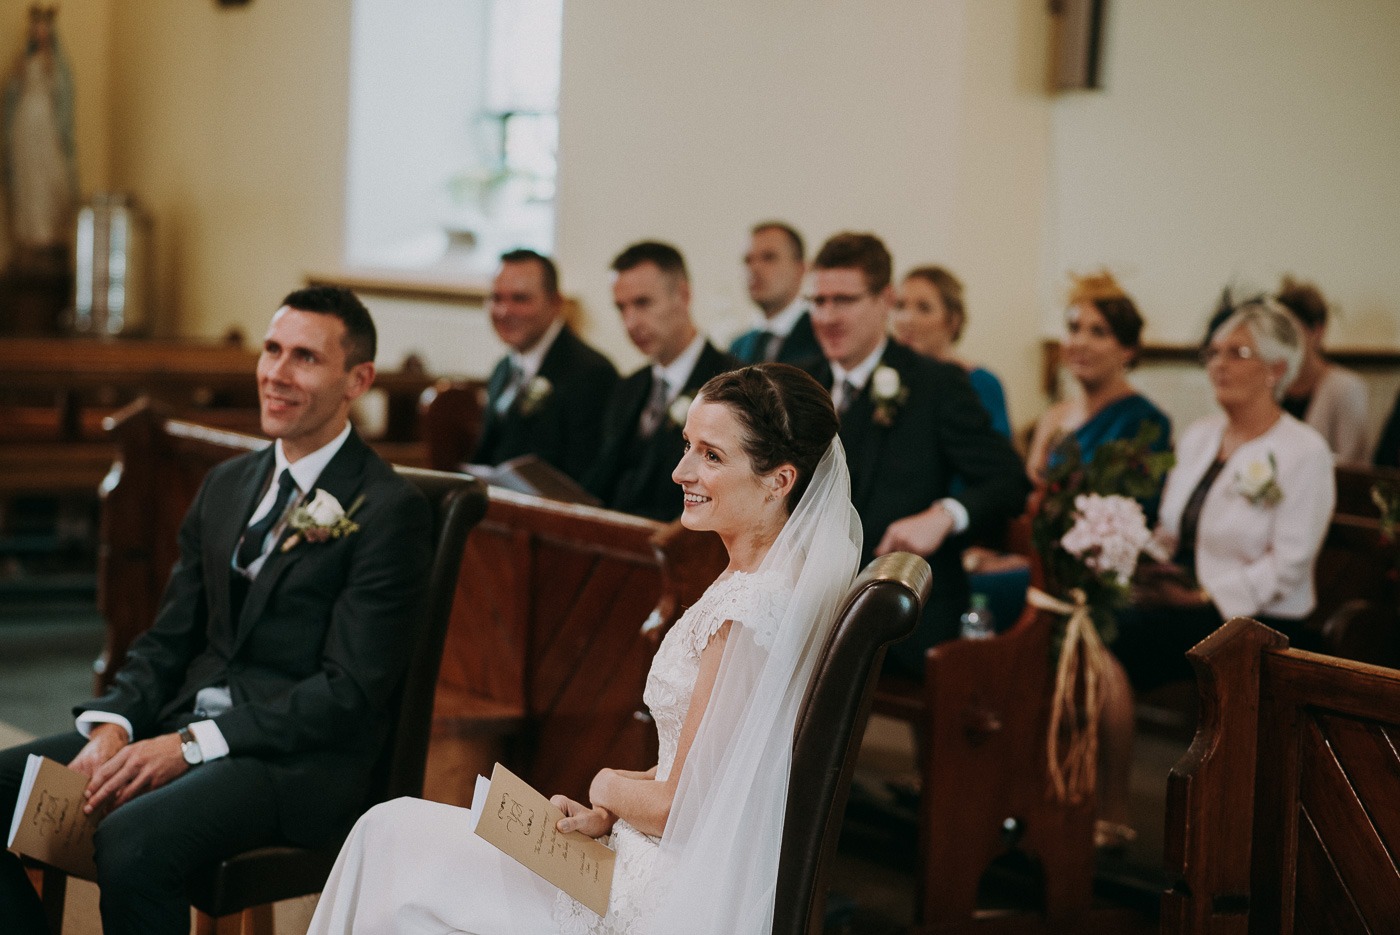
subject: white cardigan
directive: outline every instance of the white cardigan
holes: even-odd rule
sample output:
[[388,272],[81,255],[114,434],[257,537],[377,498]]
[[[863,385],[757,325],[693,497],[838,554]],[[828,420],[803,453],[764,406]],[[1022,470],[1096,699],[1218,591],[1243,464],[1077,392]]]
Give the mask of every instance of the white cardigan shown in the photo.
[[[1242,445],[1232,454],[1207,495],[1201,511],[1196,544],[1196,575],[1224,618],[1261,615],[1297,620],[1307,615],[1316,604],[1312,571],[1336,503],[1333,457],[1325,440],[1313,429],[1285,412],[1266,433]],[[1187,500],[1218,454],[1227,418],[1220,412],[1193,423],[1178,439],[1175,467],[1169,473],[1163,493],[1157,537],[1173,552],[1179,539],[1181,517]],[[1236,488],[1239,475],[1247,465],[1266,464],[1271,454],[1277,465],[1276,481],[1284,496],[1276,505],[1254,504]]]

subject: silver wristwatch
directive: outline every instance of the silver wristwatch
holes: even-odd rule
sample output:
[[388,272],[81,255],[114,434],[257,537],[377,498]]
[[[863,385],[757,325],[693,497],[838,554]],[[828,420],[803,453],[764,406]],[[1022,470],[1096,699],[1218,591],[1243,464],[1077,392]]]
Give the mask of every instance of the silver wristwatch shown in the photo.
[[183,727],[178,730],[178,735],[180,739],[182,755],[186,763],[192,766],[201,764],[204,759],[202,750],[198,741],[191,730],[187,727]]

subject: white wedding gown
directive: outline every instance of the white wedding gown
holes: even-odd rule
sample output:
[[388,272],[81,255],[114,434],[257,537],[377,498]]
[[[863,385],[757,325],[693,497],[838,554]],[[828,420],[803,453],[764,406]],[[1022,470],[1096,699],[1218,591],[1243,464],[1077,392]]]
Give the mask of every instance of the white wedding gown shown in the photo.
[[[608,843],[618,852],[608,914],[600,918],[472,833],[466,809],[406,797],[373,808],[356,824],[327,883],[309,931],[313,935],[336,933],[415,935],[466,933],[473,935],[611,935],[639,932],[659,888],[653,874],[659,842],[619,820]],[[737,572],[713,584],[667,634],[653,660],[643,695],[655,721],[659,740],[658,780],[668,777],[697,676],[702,650],[725,620],[768,634],[776,627],[791,593],[776,574]]]

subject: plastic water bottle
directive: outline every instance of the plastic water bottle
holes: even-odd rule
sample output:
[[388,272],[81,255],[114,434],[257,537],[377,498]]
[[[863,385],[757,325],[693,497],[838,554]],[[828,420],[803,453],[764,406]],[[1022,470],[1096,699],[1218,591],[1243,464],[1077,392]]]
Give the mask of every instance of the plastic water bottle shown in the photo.
[[988,609],[986,595],[979,593],[974,593],[971,597],[971,607],[960,617],[961,635],[963,639],[985,639],[994,637],[996,633],[993,616]]

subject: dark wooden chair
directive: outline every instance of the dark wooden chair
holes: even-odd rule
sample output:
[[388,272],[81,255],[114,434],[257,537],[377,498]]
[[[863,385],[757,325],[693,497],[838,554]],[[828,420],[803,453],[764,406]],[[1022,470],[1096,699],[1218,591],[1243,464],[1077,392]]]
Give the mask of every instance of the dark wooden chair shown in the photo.
[[931,586],[931,573],[925,560],[907,553],[895,553],[874,560],[856,580],[826,645],[823,657],[809,684],[797,722],[778,879],[773,930],[774,935],[813,935],[822,931],[826,889],[839,836],[854,765],[871,708],[875,680],[888,644],[911,633]]
[[1161,933],[1395,932],[1400,918],[1400,692],[1400,671],[1289,649],[1284,636],[1248,619],[1236,617],[1187,653],[1197,674],[1202,716],[1196,739],[1167,779],[1166,866],[1173,885],[1163,898]]
[[[486,489],[480,482],[465,475],[396,466],[396,473],[419,488],[434,507],[434,552],[422,612],[406,677],[398,698],[396,722],[378,769],[377,785],[367,806],[402,796],[418,796],[422,793],[438,668],[467,536],[486,511]],[[198,910],[216,921],[257,907],[255,931],[263,924],[271,935],[271,903],[321,891],[341,845],[322,848],[272,847],[257,849],[226,860],[193,881],[190,900]]]

